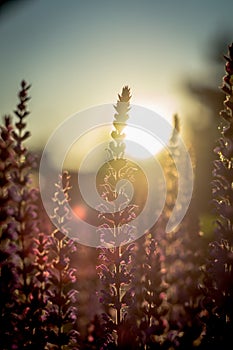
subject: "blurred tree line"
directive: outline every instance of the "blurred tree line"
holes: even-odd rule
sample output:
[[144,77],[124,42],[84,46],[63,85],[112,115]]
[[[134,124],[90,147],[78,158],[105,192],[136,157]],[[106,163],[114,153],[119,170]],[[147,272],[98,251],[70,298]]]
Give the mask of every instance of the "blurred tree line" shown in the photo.
[[224,99],[224,95],[220,88],[222,81],[222,77],[224,74],[224,56],[228,43],[231,42],[232,36],[229,29],[222,30],[219,32],[217,31],[209,41],[205,49],[206,67],[205,71],[200,74],[204,75],[198,80],[190,79],[185,81],[185,87],[188,92],[200,105],[200,115],[190,113],[187,119],[187,123],[189,131],[190,139],[196,159],[196,177],[195,192],[197,209],[201,217],[211,216],[209,213],[213,211],[213,205],[211,201],[212,197],[212,184],[211,186],[212,177],[213,163],[216,158],[216,154],[212,151],[216,146],[216,140],[218,139],[219,113],[222,109]]

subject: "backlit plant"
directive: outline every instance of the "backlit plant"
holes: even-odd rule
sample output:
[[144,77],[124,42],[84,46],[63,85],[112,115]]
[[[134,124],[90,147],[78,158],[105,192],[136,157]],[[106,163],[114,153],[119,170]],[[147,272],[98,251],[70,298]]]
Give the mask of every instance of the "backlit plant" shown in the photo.
[[[38,234],[37,191],[31,185],[31,171],[34,165],[34,159],[29,152],[24,144],[30,135],[29,131],[25,131],[26,127],[26,118],[30,112],[27,109],[27,103],[29,100],[28,91],[30,87],[25,81],[22,81],[19,96],[19,102],[15,111],[16,121],[14,125],[10,125],[10,119],[5,117],[5,127],[2,131],[2,137],[3,155],[6,168],[3,169],[4,178],[4,182],[2,190],[2,198],[4,201],[3,211],[7,212],[8,217],[1,227],[1,244],[7,244],[7,249],[5,253],[9,252],[9,247],[11,247],[11,254],[3,265],[1,272],[1,288],[8,288],[11,293],[11,302],[7,304],[10,311],[9,315],[3,311],[2,316],[2,324],[8,324],[9,328],[3,335],[3,342],[6,335],[11,345],[3,345],[7,348],[26,349],[42,347],[44,343],[44,338],[38,337],[38,333],[43,333],[40,321],[39,323],[37,317],[41,310],[41,306],[38,302],[36,292],[37,282],[35,264],[35,257],[33,253],[34,241]],[[11,282],[6,280],[6,271],[11,265],[11,271],[8,276],[13,274]],[[11,329],[12,333],[8,333]]]
[[[106,171],[104,178],[104,182],[101,193],[106,202],[106,207],[110,207],[114,208],[114,212],[109,214],[100,214],[104,223],[98,228],[101,236],[101,245],[108,247],[102,249],[99,258],[100,262],[99,269],[99,273],[102,285],[100,300],[106,310],[103,316],[103,326],[108,336],[104,345],[107,349],[109,344],[121,346],[127,342],[122,331],[127,308],[130,300],[130,286],[132,278],[132,272],[131,259],[133,244],[127,244],[133,233],[133,228],[128,224],[135,215],[135,205],[129,203],[127,207],[122,209],[122,206],[127,203],[128,197],[122,185],[117,192],[117,185],[120,180],[127,179],[133,181],[135,169],[124,157],[125,145],[124,141],[125,135],[123,132],[128,116],[130,96],[130,91],[127,86],[122,89],[122,94],[118,96],[119,98],[115,107],[116,112],[113,123],[114,129],[111,134],[113,140],[109,145],[109,152],[111,156],[111,160],[107,162]],[[119,204],[115,201],[120,198]]]
[[225,95],[224,108],[220,113],[221,122],[219,127],[220,131],[220,136],[215,151],[219,158],[214,163],[213,178],[213,199],[217,216],[215,232],[215,240],[210,244],[208,258],[205,268],[205,277],[203,289],[205,296],[203,304],[206,310],[205,318],[206,324],[206,332],[203,343],[203,349],[216,349],[221,347],[229,350],[232,346],[233,312],[233,214],[233,46],[231,43],[227,57],[225,55],[226,63],[225,68],[226,74],[223,78],[222,90]]
[[67,224],[69,219],[69,200],[68,193],[70,189],[69,182],[69,176],[67,172],[61,175],[56,185],[56,191],[53,198],[54,202],[54,214],[52,218],[56,226],[50,236],[49,251],[50,264],[48,269],[49,279],[51,284],[47,294],[47,300],[46,321],[48,329],[48,343],[51,349],[78,349],[77,344],[78,340],[77,321],[77,317],[78,311],[76,306],[78,290],[72,288],[77,278],[77,269],[71,266],[70,261],[74,252],[76,251],[76,246],[74,242],[68,238],[68,228]]

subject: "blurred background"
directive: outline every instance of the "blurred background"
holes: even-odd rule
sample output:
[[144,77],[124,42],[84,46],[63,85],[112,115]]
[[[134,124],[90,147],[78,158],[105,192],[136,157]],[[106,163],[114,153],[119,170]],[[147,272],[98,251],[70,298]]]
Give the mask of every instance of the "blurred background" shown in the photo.
[[[60,123],[73,114],[96,105],[116,102],[118,94],[124,85],[129,85],[132,93],[132,103],[147,107],[162,115],[171,123],[175,112],[179,115],[181,122],[181,130],[188,147],[192,147],[196,158],[196,175],[195,194],[199,214],[207,221],[210,210],[212,162],[214,158],[213,150],[218,131],[219,113],[222,107],[223,95],[219,89],[224,72],[224,63],[223,54],[227,54],[227,45],[233,41],[233,2],[229,0],[218,1],[156,0],[100,1],[58,0],[13,0],[0,2],[0,115],[12,113],[17,102],[19,83],[23,79],[32,84],[29,125],[32,135],[28,145],[35,153],[41,153],[50,135]],[[90,138],[83,143],[80,157],[93,145],[94,139]]]

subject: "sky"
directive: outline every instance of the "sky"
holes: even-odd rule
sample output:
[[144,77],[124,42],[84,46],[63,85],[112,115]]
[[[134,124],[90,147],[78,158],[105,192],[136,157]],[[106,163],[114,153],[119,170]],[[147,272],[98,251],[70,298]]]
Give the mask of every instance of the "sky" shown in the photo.
[[190,98],[184,88],[184,82],[191,79],[213,81],[213,76],[206,69],[208,58],[208,46],[215,35],[225,29],[233,33],[233,24],[232,20],[233,6],[232,0],[162,0],[121,0],[117,1],[101,0],[97,1],[63,0],[27,0],[16,1],[1,7],[0,13],[0,116],[12,112],[15,108],[20,81],[24,79],[32,85],[30,92],[32,99],[30,103],[31,114],[29,124],[32,135],[30,142],[31,148],[43,148],[54,129],[69,116],[93,106],[116,102],[117,96],[124,85],[129,85],[132,93],[132,103],[150,108],[161,114],[170,120],[175,112],[184,116],[190,109]]

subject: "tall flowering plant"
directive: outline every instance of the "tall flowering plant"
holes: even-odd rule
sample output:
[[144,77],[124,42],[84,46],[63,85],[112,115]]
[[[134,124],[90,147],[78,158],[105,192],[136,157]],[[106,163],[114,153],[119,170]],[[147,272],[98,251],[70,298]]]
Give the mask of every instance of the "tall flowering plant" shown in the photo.
[[219,127],[220,131],[220,135],[215,152],[219,158],[214,162],[213,177],[213,200],[217,216],[215,230],[215,241],[210,243],[209,250],[208,259],[205,266],[205,276],[203,290],[205,297],[203,302],[206,312],[204,319],[206,322],[206,330],[203,342],[203,349],[223,348],[228,349],[232,348],[233,306],[233,227],[233,43],[229,47],[228,55],[224,56],[226,60],[225,70],[226,74],[223,78],[223,84],[221,88],[225,95],[224,108],[220,113],[221,122]]
[[2,262],[1,271],[1,288],[4,296],[7,287],[9,295],[2,309],[1,315],[3,348],[25,349],[36,348],[40,348],[44,346],[43,328],[41,320],[41,304],[38,303],[36,268],[36,264],[34,250],[35,239],[39,232],[37,205],[38,198],[37,191],[31,186],[31,171],[35,164],[35,161],[25,145],[25,141],[29,138],[30,134],[26,129],[27,125],[26,119],[29,114],[27,104],[29,100],[28,91],[31,87],[23,80],[18,96],[19,102],[14,112],[16,121],[14,125],[9,117],[5,117],[5,124],[1,129],[1,142],[2,174],[1,178],[2,182],[1,199],[2,203],[1,242],[1,247],[4,249],[5,257]]
[[[137,169],[124,158],[125,145],[124,141],[125,135],[123,131],[126,125],[130,104],[130,89],[126,86],[123,87],[121,95],[118,95],[118,100],[115,108],[116,112],[113,123],[114,129],[111,134],[113,140],[109,143],[109,152],[112,159],[107,162],[104,180],[100,186],[101,194],[106,203],[106,208],[112,207],[114,212],[110,213],[100,214],[103,223],[99,228],[102,248],[99,257],[100,264],[98,268],[102,287],[100,300],[103,306],[106,311],[103,315],[103,325],[108,335],[103,343],[103,348],[108,348],[108,346],[122,346],[126,344],[128,340],[123,331],[123,325],[128,307],[130,302],[132,275],[132,256],[133,244],[127,244],[134,231],[129,222],[135,217],[135,205],[129,204],[125,207],[122,206],[129,200],[123,186],[117,190],[117,183],[123,179],[134,181],[134,173]],[[119,202],[116,201],[120,198]]]
[[13,200],[10,191],[11,184],[10,175],[14,165],[14,142],[12,134],[13,127],[11,119],[9,116],[5,116],[1,129],[0,146],[0,164],[1,168],[0,177],[1,184],[0,195],[1,206],[0,211],[0,221],[1,225],[0,232],[0,290],[1,294],[0,303],[0,336],[3,349],[6,349],[12,342],[12,335],[15,330],[14,319],[13,321],[12,313],[15,308],[16,299],[14,295],[15,286],[17,285],[16,263],[13,257],[17,250],[17,241],[18,235],[17,235],[15,223],[10,219],[13,212],[11,204]]
[[[162,214],[152,230],[154,239],[157,241],[161,256],[161,267],[164,272],[164,279],[167,285],[166,296],[169,311],[166,316],[169,324],[166,343],[177,349],[184,347],[190,349],[199,343],[202,332],[203,326],[199,316],[201,309],[200,304],[201,292],[199,288],[199,284],[202,280],[202,276],[200,267],[204,262],[204,246],[201,232],[200,231],[198,218],[193,206],[194,196],[192,199],[187,213],[179,225],[170,232],[166,232],[166,226],[169,219],[174,208],[178,192],[178,183],[182,188],[182,196],[179,209],[181,212],[186,205],[187,201],[185,190],[189,187],[189,177],[184,177],[183,184],[179,184],[179,175],[176,164],[184,171],[186,170],[182,164],[186,155],[182,155],[182,148],[180,144],[180,133],[181,129],[179,116],[174,115],[173,120],[173,132],[169,141],[167,150],[164,151],[164,157],[161,159],[165,174],[167,192],[165,204]],[[190,151],[193,163],[193,169],[195,162],[192,150],[188,150]]]
[[74,242],[68,238],[69,206],[69,193],[70,188],[69,181],[70,177],[68,173],[64,172],[63,176],[61,175],[57,183],[55,184],[56,188],[53,199],[54,203],[54,210],[53,221],[56,225],[49,239],[48,245],[49,251],[49,257],[48,278],[50,282],[50,287],[47,293],[47,304],[45,317],[47,327],[48,349],[78,349],[78,342],[77,319],[78,312],[76,303],[77,299],[78,291],[73,288],[77,278],[77,272],[76,268],[71,266],[71,259],[73,254],[76,250],[76,246]]

